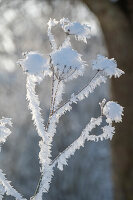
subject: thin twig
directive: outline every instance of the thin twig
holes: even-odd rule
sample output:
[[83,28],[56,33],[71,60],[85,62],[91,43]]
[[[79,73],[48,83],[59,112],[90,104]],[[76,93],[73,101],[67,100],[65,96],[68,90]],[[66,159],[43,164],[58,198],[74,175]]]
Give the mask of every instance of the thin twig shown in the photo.
[[[86,128],[82,131],[82,132],[80,136],[72,143],[60,153],[56,156],[54,160],[52,161],[51,166],[55,167],[56,163],[58,163],[58,160],[62,154],[63,154],[73,146],[75,142],[76,141],[82,136],[84,135],[84,131]],[[99,120],[97,119],[101,119],[101,123],[102,121],[102,116],[103,118],[102,114],[99,118],[96,119]],[[84,143],[87,138],[88,137],[85,137]],[[92,122],[88,123],[91,124],[91,123]],[[101,133],[100,137],[102,135]],[[78,149],[77,147],[76,151]],[[94,126],[93,129],[95,128]],[[90,132],[92,129],[89,131]],[[97,123],[96,124],[97,126]],[[92,135],[91,134],[91,136],[92,136]],[[99,136],[98,135],[98,137],[99,137]]]
[[54,92],[54,85],[55,81],[54,76],[54,71],[53,69],[52,82],[51,95],[51,102],[50,107],[50,111],[47,124],[45,129],[47,130],[49,126],[50,120],[50,118],[53,112],[53,106]]
[[58,84],[57,85],[56,90],[53,101],[53,107],[51,115],[52,113],[53,115],[55,103],[57,96],[58,91],[60,82],[62,81],[60,80],[58,80]]
[[54,93],[54,85],[55,81],[54,74],[54,70],[53,70],[52,83],[52,87],[51,91],[52,89],[51,96],[51,102],[50,111],[50,115],[51,117],[51,113],[53,112],[53,107]]
[[[98,70],[96,73],[86,85],[79,91],[74,95],[76,96],[81,92],[87,87],[88,87],[88,86],[93,80],[97,75],[99,72]],[[70,102],[71,98],[68,100],[62,105],[53,112],[53,114],[54,114],[64,106],[68,103]]]
[[39,190],[41,182],[43,175],[42,173],[41,175],[38,182],[35,192],[33,196],[34,197],[35,197]]

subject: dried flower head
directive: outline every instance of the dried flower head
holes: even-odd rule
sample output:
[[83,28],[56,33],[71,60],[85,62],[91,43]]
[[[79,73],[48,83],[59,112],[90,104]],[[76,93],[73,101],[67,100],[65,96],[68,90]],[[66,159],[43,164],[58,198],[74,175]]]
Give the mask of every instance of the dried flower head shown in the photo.
[[60,20],[60,23],[65,33],[69,34],[70,35],[75,35],[75,37],[77,40],[81,40],[85,42],[86,44],[87,42],[87,40],[85,40],[90,38],[91,28],[88,24],[82,24],[78,22],[71,22],[67,19],[64,18]]
[[17,63],[21,65],[23,69],[23,71],[31,75],[33,75],[38,76],[44,74],[42,73],[49,74],[49,66],[47,62],[47,59],[45,58],[40,54],[36,52],[32,51],[31,52],[27,52],[29,53],[24,54],[25,58],[19,60]]
[[63,80],[69,80],[75,78],[77,78],[78,75],[83,75],[84,68],[85,66],[85,62],[81,59],[81,55],[75,50],[73,50],[69,42],[70,41],[65,41],[63,45],[57,51],[53,52],[50,54],[51,60],[51,62],[54,68],[54,70],[58,79]]
[[92,61],[92,67],[95,71],[95,69],[100,71],[104,71],[103,72],[105,75],[110,77],[110,79],[113,75],[114,76],[119,78],[123,73],[124,75],[124,71],[120,70],[122,69],[117,68],[117,64],[114,58],[109,59],[106,57],[101,55],[97,55],[97,59]]
[[112,121],[119,122],[123,121],[122,120],[123,111],[123,107],[118,104],[117,103],[112,101],[108,101],[103,108],[103,113],[107,118],[107,120],[105,120],[109,123],[112,123]]

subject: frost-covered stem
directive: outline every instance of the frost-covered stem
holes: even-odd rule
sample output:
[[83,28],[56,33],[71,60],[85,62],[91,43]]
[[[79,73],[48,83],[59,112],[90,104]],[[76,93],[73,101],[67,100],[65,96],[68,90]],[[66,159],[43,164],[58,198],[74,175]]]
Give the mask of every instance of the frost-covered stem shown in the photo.
[[27,91],[27,99],[29,103],[29,107],[31,111],[32,114],[32,118],[36,127],[37,131],[39,135],[42,139],[39,143],[40,148],[39,159],[40,157],[40,162],[43,168],[46,163],[50,163],[51,161],[50,159],[51,153],[49,145],[51,141],[51,138],[47,133],[44,126],[44,122],[41,115],[40,110],[41,110],[39,105],[40,103],[38,97],[35,92],[35,88],[36,84],[33,76],[29,75],[28,77],[27,75],[27,85],[26,83]]
[[[44,175],[40,177],[38,191],[39,191],[36,196],[35,200],[39,200],[40,197],[42,197],[43,192],[48,192],[48,189],[49,191],[51,181],[54,174],[53,173],[53,169],[60,159],[63,157],[66,159],[68,158],[75,153],[75,151],[79,149],[82,145],[83,146],[89,134],[92,130],[93,129],[98,125],[99,126],[101,124],[102,120],[102,116],[100,116],[100,117],[96,119],[92,119],[90,122],[82,132],[79,138],[76,140],[61,153],[53,160],[50,166],[50,170],[48,171],[49,175],[47,180],[47,175],[45,172]],[[46,191],[44,187],[43,189],[43,185],[44,185],[46,184],[47,185],[47,189]],[[43,184],[43,183],[44,179],[46,181],[45,184]],[[78,141],[82,140],[81,141],[81,142]]]
[[[61,107],[55,111],[53,115],[51,116],[49,120],[49,124],[46,134],[46,135],[51,138],[48,139],[50,139],[48,144],[49,148],[49,152],[47,154],[47,158],[51,157],[50,156],[51,142],[52,144],[53,137],[56,131],[56,124],[61,116],[62,115],[64,114],[66,110],[71,110],[71,106],[69,106],[73,103],[77,103],[75,102],[82,100],[86,95],[86,98],[89,94],[89,93],[93,92],[94,89],[101,83],[106,81],[106,78],[103,76],[98,73],[100,72],[96,72],[95,76],[91,79],[87,85],[83,88],[75,95],[70,98],[70,100]],[[40,175],[44,178],[45,178],[45,174]],[[40,190],[40,183],[39,185],[39,192]],[[49,162],[47,163],[50,163],[50,159]],[[81,95],[82,93],[83,97]]]
[[52,49],[55,50],[57,49],[57,47],[55,39],[52,33],[51,32],[51,28],[56,25],[56,21],[54,24],[54,20],[50,19],[48,23],[48,32],[47,32],[49,39],[50,44]]
[[81,100],[85,98],[86,97],[88,97],[89,93],[92,93],[97,86],[101,83],[106,81],[106,78],[103,76],[98,74],[101,72],[97,72],[95,75],[88,84],[75,95],[71,96],[71,97],[68,102],[67,102],[62,106],[56,109],[56,110],[50,118],[50,121],[49,126],[47,130],[47,134],[50,135],[51,139],[51,143],[52,142],[52,138],[53,138],[56,131],[56,125],[58,122],[60,117],[68,110],[70,111],[72,109],[71,105],[72,103],[76,103]]
[[21,194],[14,189],[11,185],[10,183],[6,178],[1,169],[0,171],[0,183],[2,184],[5,189],[7,195],[10,195],[16,198],[16,200],[27,200],[24,198],[22,198]]
[[57,118],[58,114],[60,116],[62,116],[67,110],[70,111],[72,107],[71,108],[72,103],[78,103],[76,102],[83,100],[86,96],[87,98],[89,94],[93,92],[95,88],[101,84],[101,83],[106,82],[106,77],[102,75],[98,74],[101,72],[97,71],[95,75],[92,78],[87,85],[86,85],[76,94],[71,95],[71,98],[67,101],[60,107],[55,110],[52,117],[54,118],[56,116]]
[[33,197],[33,200],[38,200],[42,199],[42,197],[43,193],[47,193],[49,190],[51,181],[54,174],[53,171],[53,167],[52,166],[48,166],[44,174],[45,175],[40,177],[39,190],[37,194]]
[[[52,110],[58,106],[62,98],[63,89],[64,85],[62,80],[58,80],[54,81],[53,94],[54,98],[53,102],[53,106]],[[48,127],[47,125],[47,130],[46,134],[50,137],[50,140],[48,145],[49,147],[49,151],[47,155],[49,157],[50,157],[50,153],[51,145],[53,140],[54,134],[56,130],[55,125],[56,127],[56,122],[55,118],[54,120],[50,120],[52,119],[49,115]],[[45,179],[47,175],[47,174],[42,171],[42,173],[39,180],[34,196],[39,195],[38,193],[41,189],[40,190],[41,184],[42,179]],[[58,81],[57,84],[57,86],[55,82],[57,81]],[[48,167],[50,167],[50,164],[48,164]],[[42,169],[46,170],[46,165],[45,168]],[[50,180],[47,184],[51,181],[51,180]],[[53,129],[51,128],[54,127]],[[50,178],[52,179],[52,177]],[[47,182],[47,179],[46,180]]]
[[[49,118],[53,113],[53,106],[54,92],[54,84],[55,80],[54,71],[53,69],[52,82],[51,95],[51,102],[50,109],[50,113]],[[48,119],[48,121],[49,121],[49,120]]]
[[55,106],[57,95],[59,87],[59,83],[60,85],[61,80],[58,80],[58,82],[55,93],[53,101],[53,109],[51,110],[53,110],[52,114],[53,114],[55,107],[54,109]]
[[33,197],[35,197],[39,191],[40,186],[43,175],[42,173],[37,184],[37,186]]
[[[86,127],[82,132],[80,136],[62,152],[53,160],[51,165],[54,167],[55,167],[55,166],[58,162],[60,159],[64,157],[66,159],[71,157],[76,151],[76,150],[80,149],[81,146],[84,146],[85,141],[88,139],[89,135],[89,134],[96,126],[100,126],[100,125],[102,121],[102,116],[100,116],[100,117],[96,119],[94,118],[92,118],[88,125]],[[91,138],[91,135],[90,136]]]
[[[97,73],[93,76],[89,82],[90,83],[86,83],[88,84],[84,86],[81,90],[76,93],[78,94],[75,94],[75,97],[79,94],[86,88],[88,87],[88,86],[95,77],[97,76],[98,72],[95,72]],[[58,110],[63,109],[61,108],[65,107],[65,105],[67,105],[70,101],[71,103],[71,99],[73,98],[71,98],[68,100],[61,106],[56,110],[55,110],[53,114],[58,112]],[[73,101],[72,103],[74,103]]]
[[35,91],[36,83],[34,79],[34,76],[30,75],[28,75],[27,78],[27,82],[26,86],[27,90],[27,99],[29,103],[29,107],[31,111],[32,115],[32,118],[36,127],[37,131],[39,135],[42,139],[43,140],[39,142],[40,148],[41,150],[39,154],[40,162],[42,165],[43,170],[44,168],[45,163],[49,164],[51,162],[50,157],[51,152],[49,148],[49,144],[51,141],[49,136],[46,131],[44,126],[44,122],[41,115],[40,110],[40,105],[39,107],[40,102],[39,101],[38,96]]
[[44,142],[46,138],[45,137],[45,131],[44,122],[40,112],[41,108],[40,110],[40,104],[38,96],[35,91],[36,83],[33,76],[32,75],[28,75],[27,78],[27,82],[26,86],[27,90],[27,94],[26,96],[29,103],[29,109],[30,109],[32,114],[32,118],[36,127],[37,131],[39,135],[42,139]]
[[[55,79],[53,79],[52,90],[52,103],[51,114],[54,110],[54,108],[56,108],[60,102],[62,98],[63,88],[63,81]],[[49,138],[49,141],[47,143],[48,147],[47,145],[48,150],[47,153],[47,157],[50,158],[51,154],[51,145],[53,140],[54,132],[55,134],[55,129],[53,130],[50,128],[53,126],[55,126],[56,122],[56,120],[51,121],[51,118],[49,114],[48,124],[47,125],[46,134]],[[50,162],[52,162],[49,158],[49,162],[46,163],[44,168],[44,166],[43,165],[42,171],[42,173],[39,180],[34,196],[36,196],[37,195],[39,190],[40,190],[41,185],[39,184],[41,184],[41,180],[44,179],[45,179],[46,173],[43,172],[44,169],[45,171],[47,166],[48,167],[50,166]],[[54,74],[53,72],[53,76],[54,78]],[[43,143],[42,146],[43,148]],[[47,179],[46,180],[47,182]]]

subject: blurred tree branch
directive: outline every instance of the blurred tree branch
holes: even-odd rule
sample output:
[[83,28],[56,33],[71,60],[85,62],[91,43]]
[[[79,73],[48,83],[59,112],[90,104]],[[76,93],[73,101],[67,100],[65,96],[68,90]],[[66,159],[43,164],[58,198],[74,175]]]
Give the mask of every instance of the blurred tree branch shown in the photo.
[[119,80],[114,80],[113,78],[112,85],[112,92],[114,100],[118,100],[125,108],[123,123],[117,126],[117,134],[114,138],[112,144],[113,166],[113,174],[115,194],[115,200],[133,200],[133,187],[132,189],[133,183],[133,132],[132,128],[133,122],[133,96],[132,92],[133,82],[133,25],[133,0],[119,0],[118,2],[114,3],[107,0],[82,0],[91,10],[98,18],[101,24],[110,58],[111,56],[118,60],[118,65],[122,67],[126,74]]

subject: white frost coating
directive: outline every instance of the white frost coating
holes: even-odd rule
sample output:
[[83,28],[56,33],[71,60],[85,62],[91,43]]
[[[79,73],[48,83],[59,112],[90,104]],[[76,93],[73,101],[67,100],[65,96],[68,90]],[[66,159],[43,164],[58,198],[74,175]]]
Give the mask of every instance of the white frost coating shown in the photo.
[[120,70],[122,69],[117,68],[117,64],[114,58],[109,59],[106,57],[101,55],[97,55],[97,59],[92,61],[92,69],[97,70],[103,71],[104,74],[110,78],[113,76],[116,78],[117,77],[119,78],[123,73],[124,75],[124,71]]
[[54,166],[57,162],[57,167],[62,171],[63,169],[63,165],[67,165],[67,159],[71,157],[73,154],[74,156],[75,151],[79,149],[81,148],[79,147],[84,147],[85,142],[88,138],[89,133],[90,133],[95,127],[100,125],[102,121],[102,117],[100,117],[96,119],[94,118],[92,118],[90,122],[82,132],[78,139],[76,140],[61,153],[57,158],[53,164]]
[[76,94],[72,94],[70,100],[61,107],[53,114],[52,118],[54,118],[58,120],[59,117],[63,115],[66,111],[70,111],[72,109],[71,105],[73,104],[71,103],[78,103],[76,102],[80,101],[89,96],[89,94],[93,92],[95,88],[101,84],[101,83],[105,83],[106,81],[106,77],[103,76],[98,74],[95,78],[93,78],[91,82],[79,92],[77,93],[79,94],[74,95]]
[[9,195],[10,195],[16,198],[16,200],[27,200],[23,198],[22,198],[21,194],[20,194],[11,186],[9,181],[5,178],[5,176],[0,168],[0,184],[2,184],[2,185],[5,189],[6,194]]
[[[5,194],[5,190],[3,186],[4,185],[0,185],[0,200],[4,199],[3,198],[4,192]],[[1,181],[0,183],[1,184]]]
[[[0,168],[0,199],[2,199],[3,194],[6,193],[8,195],[10,195],[14,197],[18,200],[22,200],[23,199],[21,195],[11,186],[9,181],[5,178],[5,176]],[[10,129],[5,126],[7,125],[12,126],[11,119],[9,118],[5,118],[3,117],[0,121],[0,144],[5,142],[7,138],[11,133]],[[0,146],[0,150],[1,152],[1,148]]]
[[110,101],[108,102],[107,102],[103,108],[103,113],[107,118],[107,120],[105,120],[109,123],[112,123],[112,121],[119,122],[123,121],[122,120],[123,111],[123,107],[116,103],[117,102]]
[[65,82],[61,81],[58,80],[54,93],[54,107],[53,111],[55,111],[58,107],[60,103],[62,100],[62,95],[64,91],[64,83]]
[[[0,144],[5,142],[7,138],[11,133],[10,129],[5,126],[7,125],[12,126],[11,119],[9,118],[5,118],[3,117],[0,121]],[[0,152],[1,150],[1,145],[0,147]]]
[[44,72],[45,75],[49,75],[50,73],[49,67],[47,59],[46,59],[40,54],[36,52],[30,51],[32,52],[29,52],[26,54],[24,59],[20,59],[17,63],[21,65],[23,69],[23,71],[29,73],[27,74],[36,75],[43,75]]
[[[86,97],[88,97],[88,95],[94,91],[94,89],[102,83],[106,81],[106,78],[105,77],[98,74],[89,84],[88,86],[87,86],[80,92],[76,95],[73,94],[69,101],[66,103],[55,112],[50,119],[50,122],[49,127],[47,133],[49,137],[50,139],[51,137],[51,143],[52,141],[52,137],[53,139],[55,132],[56,134],[56,127],[60,117],[64,114],[67,112],[65,111],[69,111],[73,108],[71,107],[72,103],[77,103],[77,102],[82,100]],[[51,144],[50,146],[50,151],[51,149]]]
[[52,27],[56,26],[58,23],[59,22],[54,19],[52,21],[51,17],[48,23],[47,22],[48,26],[48,34],[49,40],[51,47],[54,51],[58,48],[57,47],[53,34],[51,32]]
[[30,75],[28,75],[27,78],[27,82],[26,86],[27,90],[27,99],[29,103],[29,109],[30,109],[32,114],[32,118],[36,127],[38,134],[42,139],[39,144],[41,149],[39,154],[40,162],[43,166],[46,163],[50,163],[50,160],[49,155],[51,155],[52,154],[48,153],[49,149],[48,148],[47,143],[52,142],[46,133],[44,125],[44,121],[41,115],[40,111],[41,111],[40,107],[40,103],[38,97],[38,95],[36,95],[35,88],[36,84],[34,80],[34,76]]
[[74,155],[75,151],[79,149],[81,148],[79,147],[84,147],[85,141],[93,141],[98,142],[99,140],[103,141],[105,138],[105,140],[109,139],[111,140],[113,136],[115,130],[114,127],[113,127],[109,125],[102,127],[103,133],[97,136],[98,135],[89,135],[89,134],[95,127],[100,125],[102,121],[102,116],[100,116],[100,117],[96,119],[97,118],[92,118],[90,122],[82,132],[78,139],[76,140],[69,146],[60,154],[57,157],[54,161],[52,165],[53,165],[53,168],[57,163],[57,167],[62,171],[63,169],[63,165],[67,165],[67,159]]
[[[43,164],[42,167],[42,173],[45,168],[46,170],[46,165],[50,164],[52,161],[51,159],[50,161],[51,155],[51,150],[53,138],[56,131],[56,119],[52,118],[50,118],[49,125],[49,126],[46,132],[46,135],[48,139],[46,142],[46,146],[43,142],[43,141],[40,142],[41,148],[41,152],[40,150],[39,156]],[[62,98],[63,91],[64,87],[64,85],[63,81],[60,81],[60,83],[57,79],[54,83],[55,83],[54,88],[55,88],[53,101],[53,110],[57,109],[60,102],[61,102]],[[44,176],[45,178],[45,173]],[[46,158],[48,159],[45,159]]]
[[47,193],[49,190],[51,181],[54,174],[53,170],[53,166],[47,166],[47,168],[45,168],[44,175],[42,178],[40,185],[40,187],[39,191],[35,197],[34,196],[33,200],[41,200],[42,198],[43,193]]
[[[103,138],[112,140],[112,138],[115,132],[115,128],[110,125],[105,125],[107,126],[102,127],[103,131]],[[102,140],[102,139],[101,138],[101,140]]]
[[64,114],[67,112],[65,111],[69,111],[73,108],[72,107],[71,105],[74,103],[78,103],[77,102],[82,100],[87,97],[88,97],[88,95],[94,91],[94,89],[102,83],[106,82],[106,78],[105,77],[98,74],[85,88],[76,95],[73,94],[68,102],[66,103],[58,109],[55,112],[50,119],[50,122],[49,127],[47,132],[48,132],[49,137],[53,138],[56,131],[56,127],[60,117]]
[[73,50],[71,46],[69,40],[67,43],[65,40],[65,42],[57,51],[50,54],[52,64],[53,64],[56,75],[59,78],[57,79],[66,80],[64,79],[69,80],[75,78],[77,78],[78,75],[83,75],[85,64],[85,63],[86,62],[82,61],[81,56],[76,50]]
[[29,109],[31,110],[32,116],[32,120],[33,120],[36,127],[38,133],[40,137],[44,140],[45,140],[45,136],[44,121],[41,115],[40,111],[41,111],[40,107],[40,103],[38,98],[38,94],[37,96],[35,90],[36,84],[37,83],[35,83],[33,78],[35,78],[31,75],[28,75],[27,78],[27,82],[26,86],[27,90],[27,96],[26,96],[29,103]]
[[105,140],[110,139],[111,140],[114,134],[115,128],[110,125],[105,125],[107,126],[102,127],[102,131],[103,133],[97,136],[98,135],[88,135],[87,140],[88,141],[92,141],[96,142]]
[[85,42],[86,44],[87,42],[87,40],[85,40],[90,38],[91,28],[88,24],[82,24],[78,22],[73,22],[73,23],[71,22],[67,19],[64,18],[60,20],[60,23],[65,33],[69,34],[70,35],[75,35],[75,37],[77,40],[81,40]]

